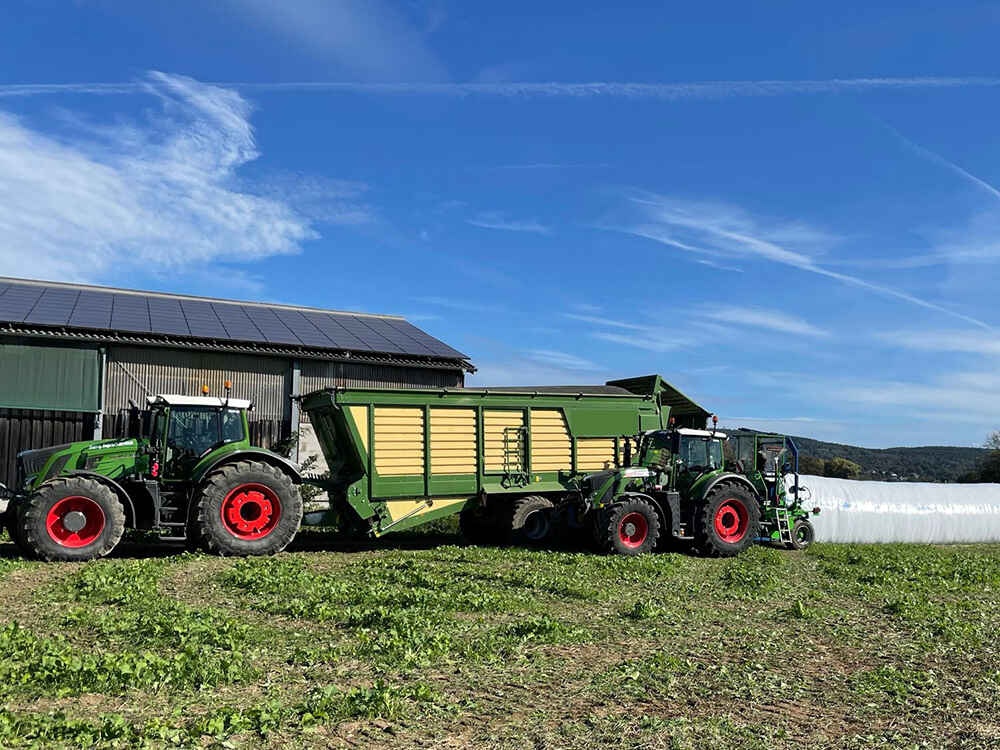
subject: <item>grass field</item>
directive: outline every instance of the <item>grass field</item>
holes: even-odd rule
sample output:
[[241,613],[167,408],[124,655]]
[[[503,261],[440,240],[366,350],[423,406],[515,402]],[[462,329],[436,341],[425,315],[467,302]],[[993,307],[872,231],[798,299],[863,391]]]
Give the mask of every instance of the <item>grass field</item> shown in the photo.
[[12,544],[0,544],[3,581],[0,632],[0,747],[420,747],[567,748],[1000,747],[1000,547],[818,546],[804,554],[759,547],[734,560],[708,560],[674,552],[628,560],[574,552],[462,547],[448,532],[406,536],[358,549],[304,531],[296,551],[273,558],[241,560],[168,554],[169,550],[128,545],[117,558],[80,565],[27,563],[16,558]]

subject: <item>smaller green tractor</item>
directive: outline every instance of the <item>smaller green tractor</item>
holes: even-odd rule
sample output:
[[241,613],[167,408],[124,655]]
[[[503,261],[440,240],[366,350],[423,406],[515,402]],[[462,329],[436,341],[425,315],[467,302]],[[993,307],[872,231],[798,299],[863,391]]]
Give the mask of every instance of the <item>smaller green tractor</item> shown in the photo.
[[79,442],[22,452],[17,457],[17,486],[11,491],[0,490],[8,502],[1,521],[25,556],[52,561],[83,561],[105,556],[115,548],[127,528],[149,531],[165,540],[185,542],[188,547],[225,555],[266,555],[280,551],[292,540],[301,523],[303,505],[298,486],[303,480],[298,467],[284,456],[250,445],[247,415],[251,402],[227,397],[149,396],[146,409],[130,408],[128,438]]
[[793,441],[785,436],[742,430],[731,436],[716,430],[672,429],[645,432],[627,442],[624,466],[589,475],[580,482],[584,513],[592,518],[595,541],[605,552],[632,555],[654,550],[663,537],[694,541],[695,551],[708,556],[735,556],[755,542],[767,542],[793,549],[806,549],[814,540],[814,530],[809,518],[820,508],[806,509],[802,503],[808,499],[808,490],[798,484],[798,451]]

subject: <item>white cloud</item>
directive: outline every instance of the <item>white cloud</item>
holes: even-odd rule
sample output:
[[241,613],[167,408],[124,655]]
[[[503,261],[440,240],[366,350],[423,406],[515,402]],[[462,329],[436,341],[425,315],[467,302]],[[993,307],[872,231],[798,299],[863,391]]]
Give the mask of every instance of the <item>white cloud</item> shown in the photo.
[[529,232],[543,234],[551,234],[551,229],[534,220],[515,220],[509,219],[499,212],[482,212],[472,219],[468,219],[466,223],[482,228],[521,232]]
[[[712,100],[739,97],[765,97],[893,90],[913,90],[1000,87],[1000,77],[933,77],[897,77],[803,80],[712,81],[668,83],[593,82],[587,83],[526,82],[442,83],[409,82],[373,83],[358,81],[318,81],[262,83],[228,82],[226,86],[258,91],[351,92],[393,95],[418,95],[588,98],[603,97],[673,101],[684,100]],[[285,7],[265,0],[232,0],[243,4],[286,31],[307,40],[363,72],[383,75],[394,70],[397,78],[417,79],[421,68],[426,65],[432,70],[423,77],[440,78],[440,68],[419,38],[380,4],[375,5],[378,22],[365,18],[357,3],[326,4],[316,0],[296,0],[298,13],[289,13],[293,18],[282,18]],[[0,86],[0,96],[29,96],[64,93],[113,95],[135,93],[135,86],[118,83],[82,83],[78,84],[13,84]],[[314,18],[344,13],[351,20],[332,30]],[[376,45],[376,40],[397,35],[401,49]],[[349,29],[359,29],[358,38],[347,38]]]
[[[610,228],[656,241],[692,254],[729,258],[755,258],[795,268],[884,296],[897,299],[956,318],[983,328],[991,328],[985,322],[896,289],[832,270],[820,264],[819,259],[836,237],[825,232],[813,230],[800,224],[768,224],[737,207],[716,203],[691,201],[646,193],[631,196],[632,203],[640,208],[643,215],[642,221]],[[796,250],[782,244],[789,237],[795,240]]]
[[831,334],[827,331],[819,328],[800,318],[777,311],[755,308],[723,305],[707,307],[700,313],[703,317],[716,321],[759,329],[765,329],[778,332],[815,337],[825,337]]
[[608,342],[637,348],[658,353],[669,351],[688,345],[689,341],[679,337],[666,335],[662,328],[639,324],[600,316],[571,313],[562,313],[564,318],[592,324],[600,328],[616,330],[592,330],[589,335],[593,338]]
[[555,350],[544,350],[536,349],[525,352],[525,356],[531,360],[563,370],[596,372],[602,369],[600,366],[590,361],[569,353]]
[[100,126],[70,121],[70,135],[47,135],[22,120],[0,112],[0,273],[19,276],[97,281],[109,275],[120,281],[130,270],[139,268],[165,272],[203,269],[211,262],[247,262],[269,256],[299,253],[303,242],[318,236],[305,217],[286,202],[238,190],[237,169],[258,157],[249,118],[251,106],[237,93],[181,77],[152,72],[143,87],[159,100],[160,108],[141,121]]
[[269,31],[276,31],[295,43],[303,45],[316,55],[333,61],[366,80],[409,80],[434,81],[446,78],[444,68],[429,48],[422,32],[403,15],[381,0],[282,0],[228,0],[231,4],[247,13]]
[[912,350],[935,352],[957,352],[982,355],[1000,356],[1000,337],[960,330],[902,330],[900,331],[889,331],[876,334],[876,338],[888,344]]

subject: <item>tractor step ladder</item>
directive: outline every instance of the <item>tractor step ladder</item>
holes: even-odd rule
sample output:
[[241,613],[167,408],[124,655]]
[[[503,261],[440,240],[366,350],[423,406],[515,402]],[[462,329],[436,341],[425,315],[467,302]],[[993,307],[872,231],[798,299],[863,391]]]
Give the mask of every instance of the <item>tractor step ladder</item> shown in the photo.
[[525,427],[505,427],[503,433],[503,468],[504,478],[502,482],[503,486],[523,486],[528,483],[528,479],[525,464],[526,431]]
[[155,525],[168,532],[159,538],[164,541],[186,541],[186,508],[182,505],[174,504],[178,501],[182,501],[183,495],[178,494],[173,496],[160,493],[159,483],[151,481],[143,482],[153,498],[156,511]]
[[788,509],[783,505],[777,505],[775,508],[775,520],[779,535],[779,540],[784,543],[791,544],[793,540],[791,527],[789,522]]

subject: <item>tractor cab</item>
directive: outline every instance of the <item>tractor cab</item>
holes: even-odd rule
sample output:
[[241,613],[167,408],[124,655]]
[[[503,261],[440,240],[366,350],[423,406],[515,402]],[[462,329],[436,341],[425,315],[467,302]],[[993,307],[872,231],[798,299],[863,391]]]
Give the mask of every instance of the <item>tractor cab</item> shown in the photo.
[[644,466],[677,467],[682,471],[699,474],[724,468],[724,455],[723,444],[727,436],[721,432],[683,428],[677,429],[652,431],[644,434],[640,444],[639,464]]
[[160,470],[164,479],[186,479],[199,460],[218,448],[229,445],[249,447],[249,432],[246,413],[252,406],[250,401],[242,399],[169,395],[147,397],[148,408],[142,418],[142,427],[149,444],[151,453],[157,457],[162,467],[150,472],[155,477]]
[[[773,503],[786,504],[786,498],[797,501],[798,485],[798,452],[794,442],[785,435],[758,433],[746,430],[739,430],[731,435],[727,448],[727,452],[730,462],[735,465],[736,470],[754,483],[761,495]],[[786,489],[786,478],[792,474],[795,479]]]

